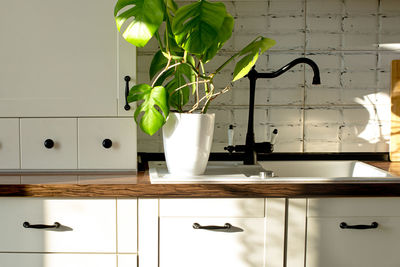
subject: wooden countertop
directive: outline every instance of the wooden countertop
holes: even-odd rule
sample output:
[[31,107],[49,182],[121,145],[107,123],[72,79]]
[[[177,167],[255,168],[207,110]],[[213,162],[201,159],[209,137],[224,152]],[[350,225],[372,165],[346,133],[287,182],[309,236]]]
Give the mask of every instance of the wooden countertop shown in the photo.
[[[0,196],[3,197],[11,196],[16,197],[84,197],[112,197],[127,198],[132,197],[155,198],[187,198],[191,197],[202,198],[210,198],[214,197],[218,198],[251,197],[291,197],[295,198],[306,197],[350,197],[373,196],[377,197],[388,196],[400,196],[400,178],[398,183],[272,183],[229,183],[207,184],[150,184],[148,172],[139,172],[138,174],[122,173],[118,175],[125,178],[130,178],[131,183],[127,184],[47,184],[25,185],[0,185]],[[400,162],[366,162],[377,167],[388,171],[395,176],[400,176]],[[44,174],[34,174],[37,175],[46,175]]]

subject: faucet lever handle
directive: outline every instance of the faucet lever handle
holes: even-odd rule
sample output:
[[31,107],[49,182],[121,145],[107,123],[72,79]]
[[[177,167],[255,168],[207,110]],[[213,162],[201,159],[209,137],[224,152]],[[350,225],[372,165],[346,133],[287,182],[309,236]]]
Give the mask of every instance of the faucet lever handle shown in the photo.
[[228,146],[233,146],[234,131],[233,127],[235,127],[231,124],[230,126],[229,124],[228,133]]
[[278,130],[276,129],[274,129],[271,135],[271,137],[270,141],[271,145],[274,145],[275,143],[278,132]]

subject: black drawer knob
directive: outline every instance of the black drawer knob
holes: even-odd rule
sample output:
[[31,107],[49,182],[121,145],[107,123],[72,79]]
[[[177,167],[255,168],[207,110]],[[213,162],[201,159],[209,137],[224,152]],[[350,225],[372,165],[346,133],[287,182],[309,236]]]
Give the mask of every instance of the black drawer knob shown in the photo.
[[102,143],[102,144],[104,148],[108,149],[112,147],[112,141],[109,139],[104,139]]
[[46,139],[44,142],[44,146],[48,149],[50,149],[54,147],[54,141],[51,139]]

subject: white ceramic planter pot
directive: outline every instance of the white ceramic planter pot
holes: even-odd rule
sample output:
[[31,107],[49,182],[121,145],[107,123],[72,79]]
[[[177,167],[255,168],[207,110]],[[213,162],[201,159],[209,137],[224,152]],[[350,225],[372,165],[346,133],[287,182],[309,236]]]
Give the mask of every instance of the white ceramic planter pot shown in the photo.
[[215,114],[199,114],[177,113],[170,113],[166,123],[163,127],[163,140],[165,157],[169,173],[179,175],[198,175],[203,174],[206,168],[212,143],[214,130]]

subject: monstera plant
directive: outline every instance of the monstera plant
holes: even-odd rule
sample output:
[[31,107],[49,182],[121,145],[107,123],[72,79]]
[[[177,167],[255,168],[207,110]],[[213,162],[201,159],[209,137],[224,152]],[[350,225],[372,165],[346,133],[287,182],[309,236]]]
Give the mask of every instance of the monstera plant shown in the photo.
[[[201,0],[180,7],[172,0],[118,0],[115,6],[114,14],[118,30],[123,33],[124,39],[137,47],[144,47],[153,37],[157,40],[159,48],[158,52],[154,54],[149,71],[151,83],[134,85],[130,90],[128,97],[128,102],[140,101],[134,114],[135,120],[146,134],[152,135],[163,126],[171,110],[182,113],[190,113],[195,112],[206,113],[211,101],[231,89],[231,83],[245,76],[254,65],[261,54],[275,44],[274,40],[260,36],[256,38],[240,51],[234,54],[220,66],[212,70],[206,70],[207,65],[215,56],[232,34],[234,23],[233,17],[227,12],[224,4],[220,2],[212,2]],[[231,82],[224,88],[215,88],[213,81],[216,75],[228,64],[233,61],[237,62]],[[193,105],[189,106],[190,101]]]

